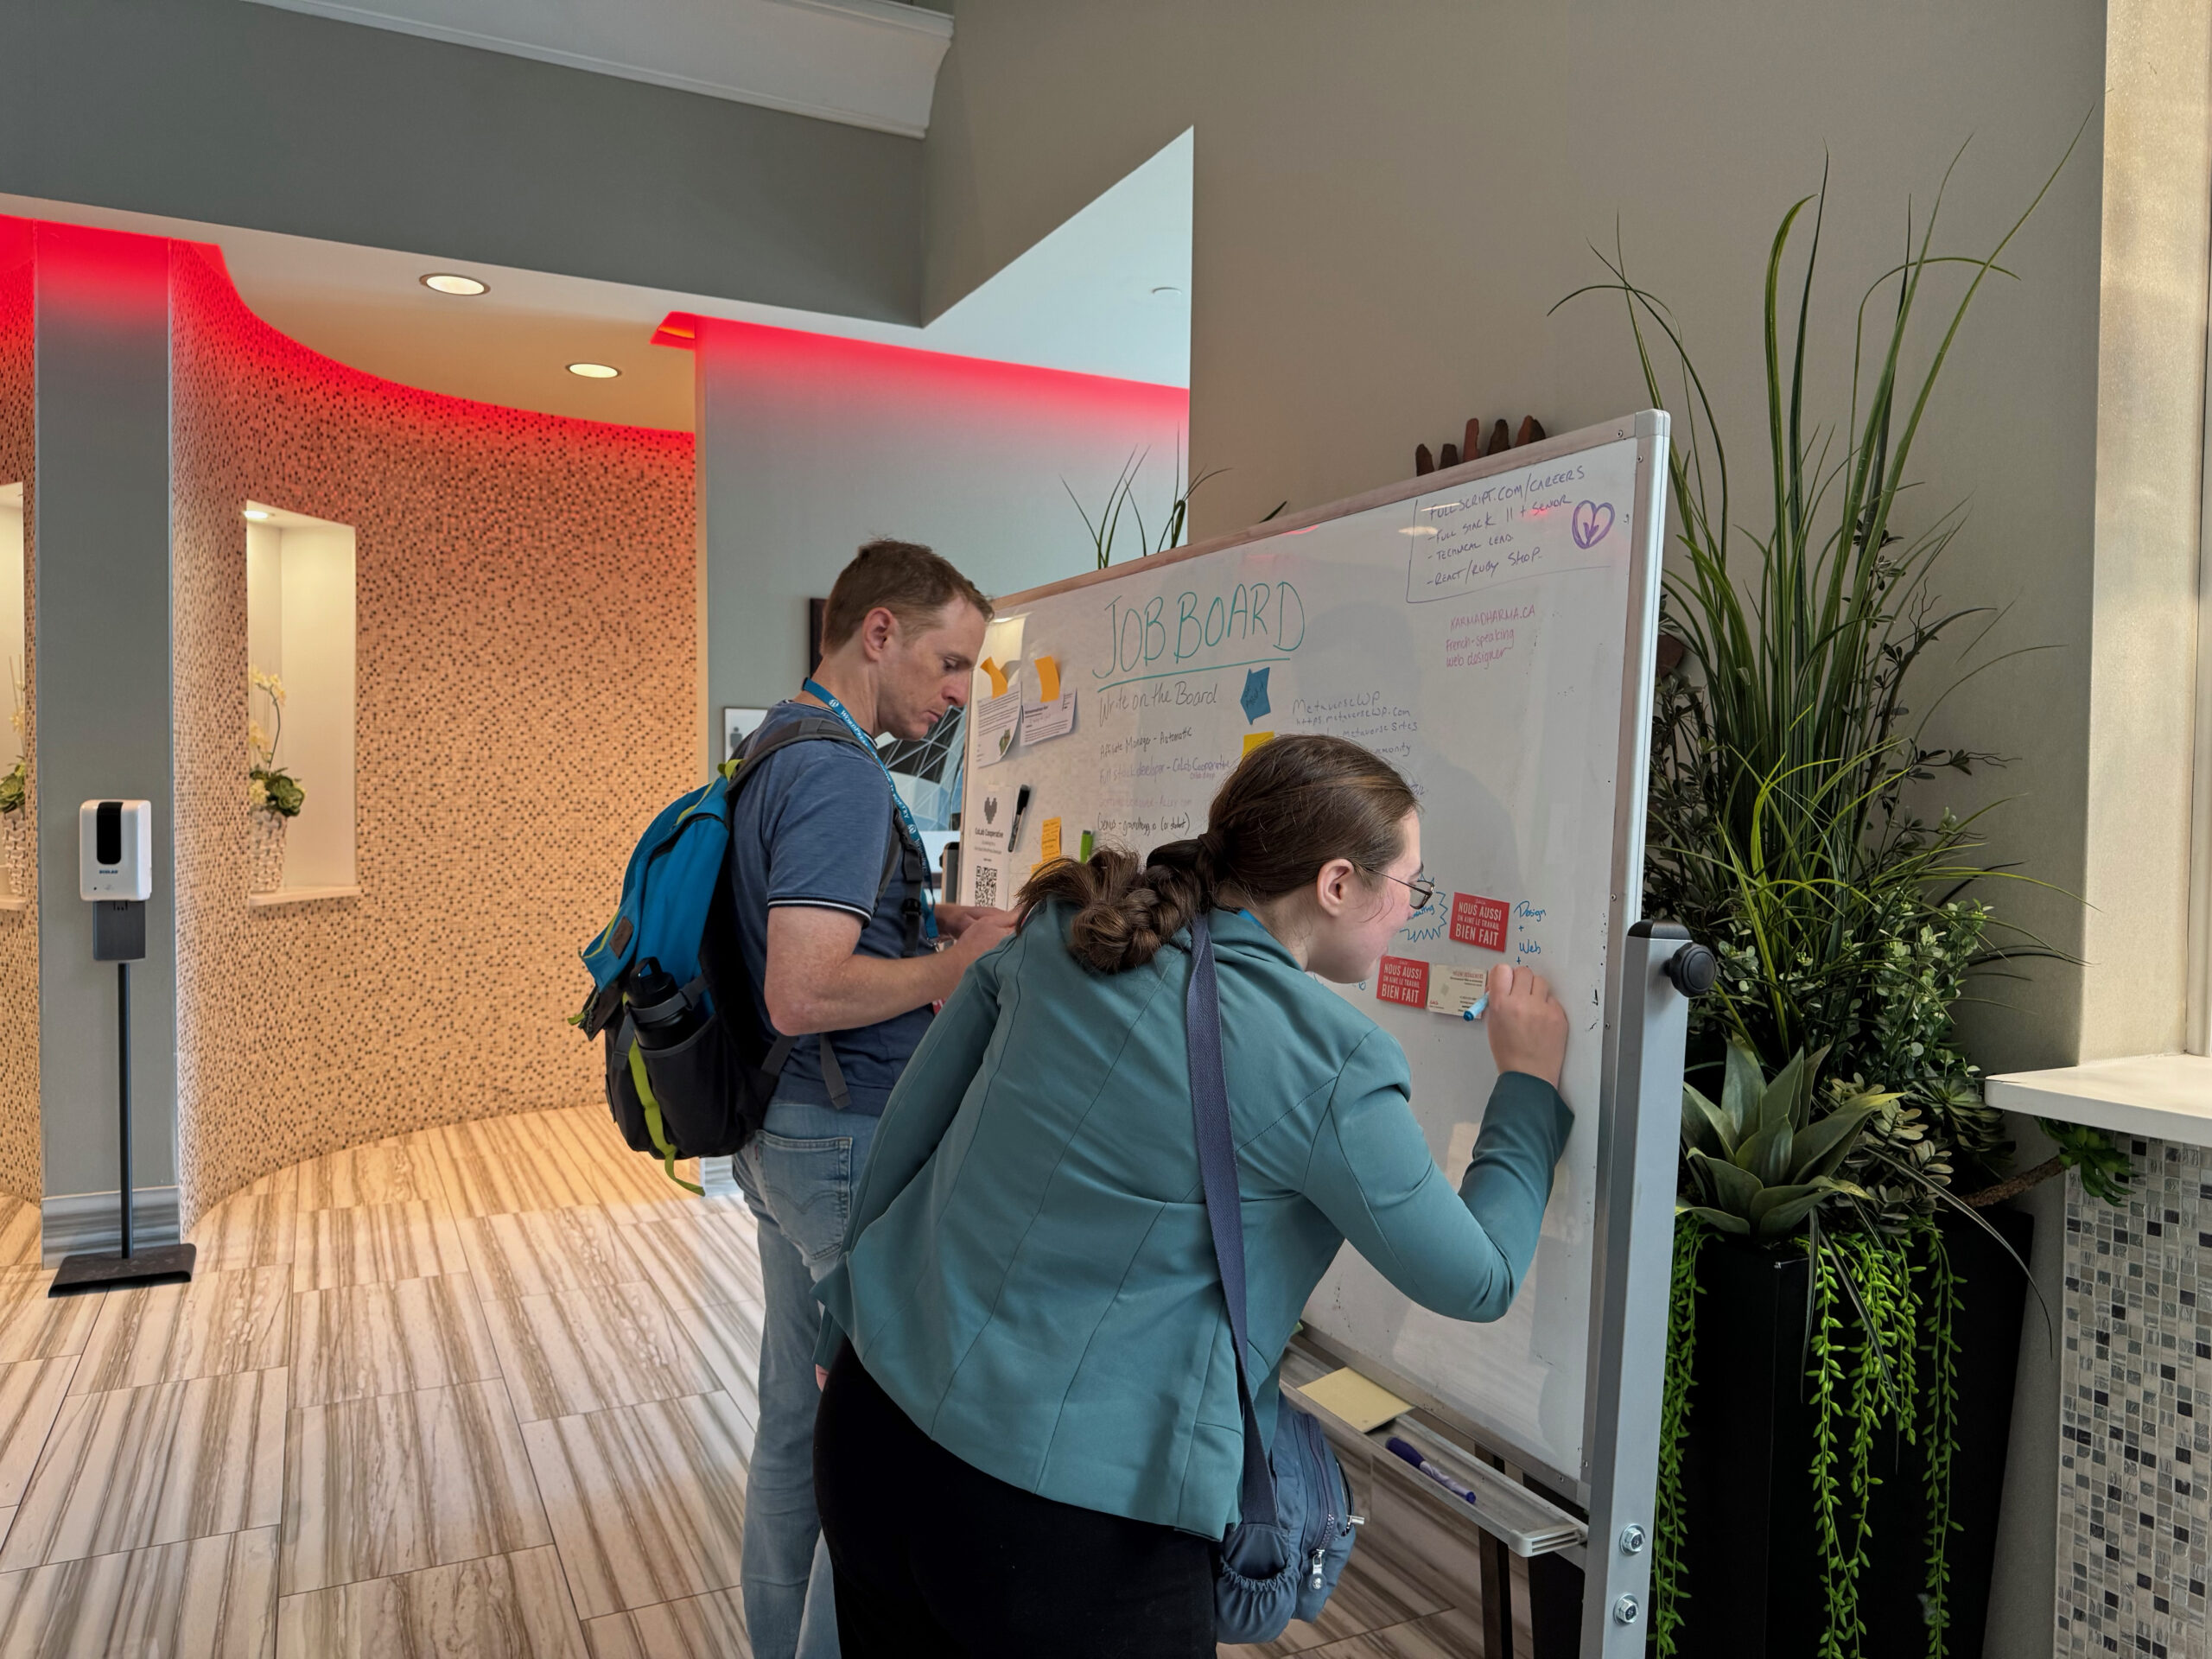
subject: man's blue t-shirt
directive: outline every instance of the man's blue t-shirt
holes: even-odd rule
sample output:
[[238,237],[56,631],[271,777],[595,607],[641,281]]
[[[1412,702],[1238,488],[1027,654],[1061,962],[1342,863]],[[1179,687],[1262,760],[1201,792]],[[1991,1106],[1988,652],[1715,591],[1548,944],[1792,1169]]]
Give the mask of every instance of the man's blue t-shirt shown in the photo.
[[[768,910],[790,906],[844,911],[863,919],[856,953],[895,959],[905,956],[904,905],[911,887],[899,860],[879,904],[876,897],[893,827],[891,787],[877,761],[849,741],[811,741],[790,745],[762,760],[762,772],[737,795],[731,826],[731,874],[737,935],[762,1027],[772,1031],[763,997]],[[854,1110],[878,1116],[933,1015],[925,1006],[872,1026],[829,1033]],[[827,1104],[830,1099],[816,1039],[803,1036],[793,1047],[781,1075],[777,1098]],[[821,707],[787,701],[769,710],[760,732],[799,717],[836,718]]]

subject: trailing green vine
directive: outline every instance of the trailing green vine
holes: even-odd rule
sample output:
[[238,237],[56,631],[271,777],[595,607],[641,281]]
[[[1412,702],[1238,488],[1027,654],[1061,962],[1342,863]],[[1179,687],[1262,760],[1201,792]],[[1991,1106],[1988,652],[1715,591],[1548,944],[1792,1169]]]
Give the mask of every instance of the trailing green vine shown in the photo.
[[[1932,1222],[1917,1221],[1900,1235],[1820,1233],[1807,1240],[1812,1259],[1808,1381],[1815,1409],[1813,1484],[1826,1612],[1818,1659],[1860,1659],[1865,1627],[1859,1609],[1860,1584],[1868,1563],[1870,1504],[1881,1479],[1874,1471],[1875,1441],[1884,1432],[1915,1446],[1925,1442],[1923,1490],[1926,1511],[1924,1589],[1929,1629],[1928,1659],[1947,1659],[1952,1476],[1957,1435],[1957,1283],[1941,1235]],[[1916,1274],[1915,1246],[1925,1253],[1924,1266]]]
[[[1923,1594],[1929,1632],[1927,1659],[1948,1659],[1950,1624],[1948,1543],[1959,1528],[1952,1518],[1952,1478],[1957,1446],[1960,1284],[1940,1230],[1933,1221],[1917,1220],[1898,1233],[1839,1234],[1817,1226],[1800,1243],[1809,1257],[1806,1384],[1813,1411],[1812,1489],[1825,1612],[1817,1659],[1863,1659],[1862,1580],[1868,1567],[1877,1441],[1885,1435],[1924,1449],[1923,1490],[1925,1513]],[[1700,1253],[1716,1231],[1694,1214],[1679,1213],[1674,1243],[1653,1560],[1652,1630],[1656,1659],[1675,1659],[1688,1624],[1685,1546],[1689,1519],[1682,1466],[1689,1440]]]
[[1929,1381],[1924,1478],[1927,1565],[1924,1591],[1930,1635],[1929,1659],[1944,1659],[1950,1622],[1948,1544],[1951,1533],[1961,1529],[1952,1519],[1952,1476],[1958,1431],[1958,1344],[1955,1329],[1960,1306],[1959,1282],[1939,1230],[1923,1223],[1916,1234],[1928,1249],[1928,1313],[1923,1322]]
[[1698,1256],[1713,1231],[1695,1216],[1680,1215],[1675,1230],[1669,1305],[1669,1340],[1662,1408],[1661,1447],[1653,1543],[1652,1627],[1657,1659],[1675,1659],[1676,1634],[1685,1618],[1681,1605],[1690,1598],[1684,1583],[1684,1544],[1687,1517],[1681,1466],[1687,1442],[1694,1352]]

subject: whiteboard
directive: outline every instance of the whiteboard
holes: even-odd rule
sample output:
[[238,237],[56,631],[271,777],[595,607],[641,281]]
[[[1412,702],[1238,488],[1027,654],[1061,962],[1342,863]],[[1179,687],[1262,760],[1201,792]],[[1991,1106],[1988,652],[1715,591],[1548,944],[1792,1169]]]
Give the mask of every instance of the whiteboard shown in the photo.
[[1411,1065],[1414,1109],[1433,1154],[1455,1184],[1465,1169],[1495,1075],[1481,1026],[1425,1006],[1425,988],[1443,994],[1447,969],[1524,963],[1546,975],[1573,1017],[1562,1091],[1576,1115],[1531,1271],[1507,1317],[1487,1326],[1455,1322],[1414,1306],[1347,1246],[1314,1293],[1305,1318],[1332,1344],[1413,1384],[1527,1467],[1584,1485],[1598,1149],[1624,931],[1636,919],[1666,449],[1665,416],[1656,410],[1531,446],[1195,549],[1126,564],[1001,601],[984,649],[1006,691],[980,669],[969,716],[960,885],[965,901],[1007,903],[1036,864],[1056,851],[1077,856],[1082,833],[1139,851],[1204,830],[1209,800],[1249,744],[1287,732],[1332,733],[1366,744],[1405,773],[1421,801],[1424,856],[1438,896],[1402,929],[1376,977],[1336,989],[1399,1039]]

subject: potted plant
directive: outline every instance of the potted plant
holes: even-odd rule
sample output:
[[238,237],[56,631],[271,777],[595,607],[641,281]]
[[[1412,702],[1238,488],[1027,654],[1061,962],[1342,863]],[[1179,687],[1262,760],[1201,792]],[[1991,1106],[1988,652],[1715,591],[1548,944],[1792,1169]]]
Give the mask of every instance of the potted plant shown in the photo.
[[[249,665],[249,716],[247,730],[250,826],[249,893],[272,893],[282,886],[287,825],[303,806],[304,792],[299,783],[277,761],[286,691],[279,677]],[[251,700],[257,694],[266,700],[271,723],[265,728],[252,713]]]
[[[1896,510],[1932,389],[1974,297],[2036,202],[1985,257],[1950,258],[1930,251],[1941,194],[1901,264],[1876,280],[1861,302],[1849,417],[1830,431],[1804,424],[1804,367],[1825,187],[1787,212],[1769,251],[1764,308],[1770,469],[1758,491],[1773,527],[1762,539],[1732,521],[1726,456],[1702,382],[1665,306],[1631,282],[1618,251],[1600,289],[1623,296],[1651,400],[1665,401],[1647,329],[1662,335],[1688,404],[1670,471],[1683,568],[1667,580],[1649,814],[1645,913],[1683,922],[1721,958],[1719,983],[1693,1010],[1655,1562],[1653,1644],[1659,1655],[1978,1654],[2026,1279],[2027,1216],[1977,1205],[2018,1190],[1999,1178],[2011,1150],[1952,1019],[1967,976],[2050,951],[2002,921],[1993,907],[2001,882],[2028,879],[1984,862],[1979,815],[1919,810],[1936,779],[1969,775],[1997,757],[1930,740],[1918,669],[1935,642],[1974,627],[1967,661],[1988,632],[1983,612],[1942,606],[1930,573],[1963,522],[1956,509],[1909,529]],[[1919,385],[1900,384],[1899,364],[1923,282],[1947,264],[1967,278]],[[2059,1160],[2107,1197],[2126,1161],[2094,1131],[2067,1130]],[[1792,230],[1814,213],[1789,365],[1779,295]],[[1866,351],[1868,312],[1888,324]]]

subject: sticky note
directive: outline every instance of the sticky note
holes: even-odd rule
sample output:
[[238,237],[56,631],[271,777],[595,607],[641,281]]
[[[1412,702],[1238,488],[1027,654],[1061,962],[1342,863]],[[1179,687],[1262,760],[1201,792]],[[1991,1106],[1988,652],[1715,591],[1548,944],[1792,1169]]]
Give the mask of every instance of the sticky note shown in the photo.
[[993,659],[986,658],[981,666],[991,686],[991,695],[994,698],[1006,696],[1009,681],[1006,673]]
[[1041,830],[1040,852],[1042,862],[1048,863],[1062,856],[1062,820],[1056,817],[1044,820]]
[[1060,696],[1058,668],[1054,658],[1048,654],[1039,656],[1034,664],[1042,694],[1042,701],[1046,703],[1057,703]]
[[1268,715],[1271,709],[1268,686],[1270,670],[1268,666],[1262,666],[1248,671],[1243,690],[1240,697],[1240,704],[1249,725]]
[[1411,1408],[1411,1404],[1350,1368],[1344,1368],[1302,1386],[1298,1390],[1316,1406],[1351,1425],[1360,1433],[1368,1433]]
[[1377,982],[1377,1000],[1417,1007],[1427,1007],[1430,964],[1421,960],[1384,956],[1381,960]]
[[1247,754],[1270,741],[1274,734],[1272,731],[1250,732],[1243,737],[1243,753]]
[[1482,950],[1502,952],[1505,950],[1505,933],[1509,911],[1507,902],[1454,892],[1452,906],[1450,935],[1452,940]]
[[1433,969],[1429,976],[1428,992],[1426,1006],[1429,1011],[1455,1016],[1461,1014],[1483,997],[1486,984],[1486,970],[1454,965]]

